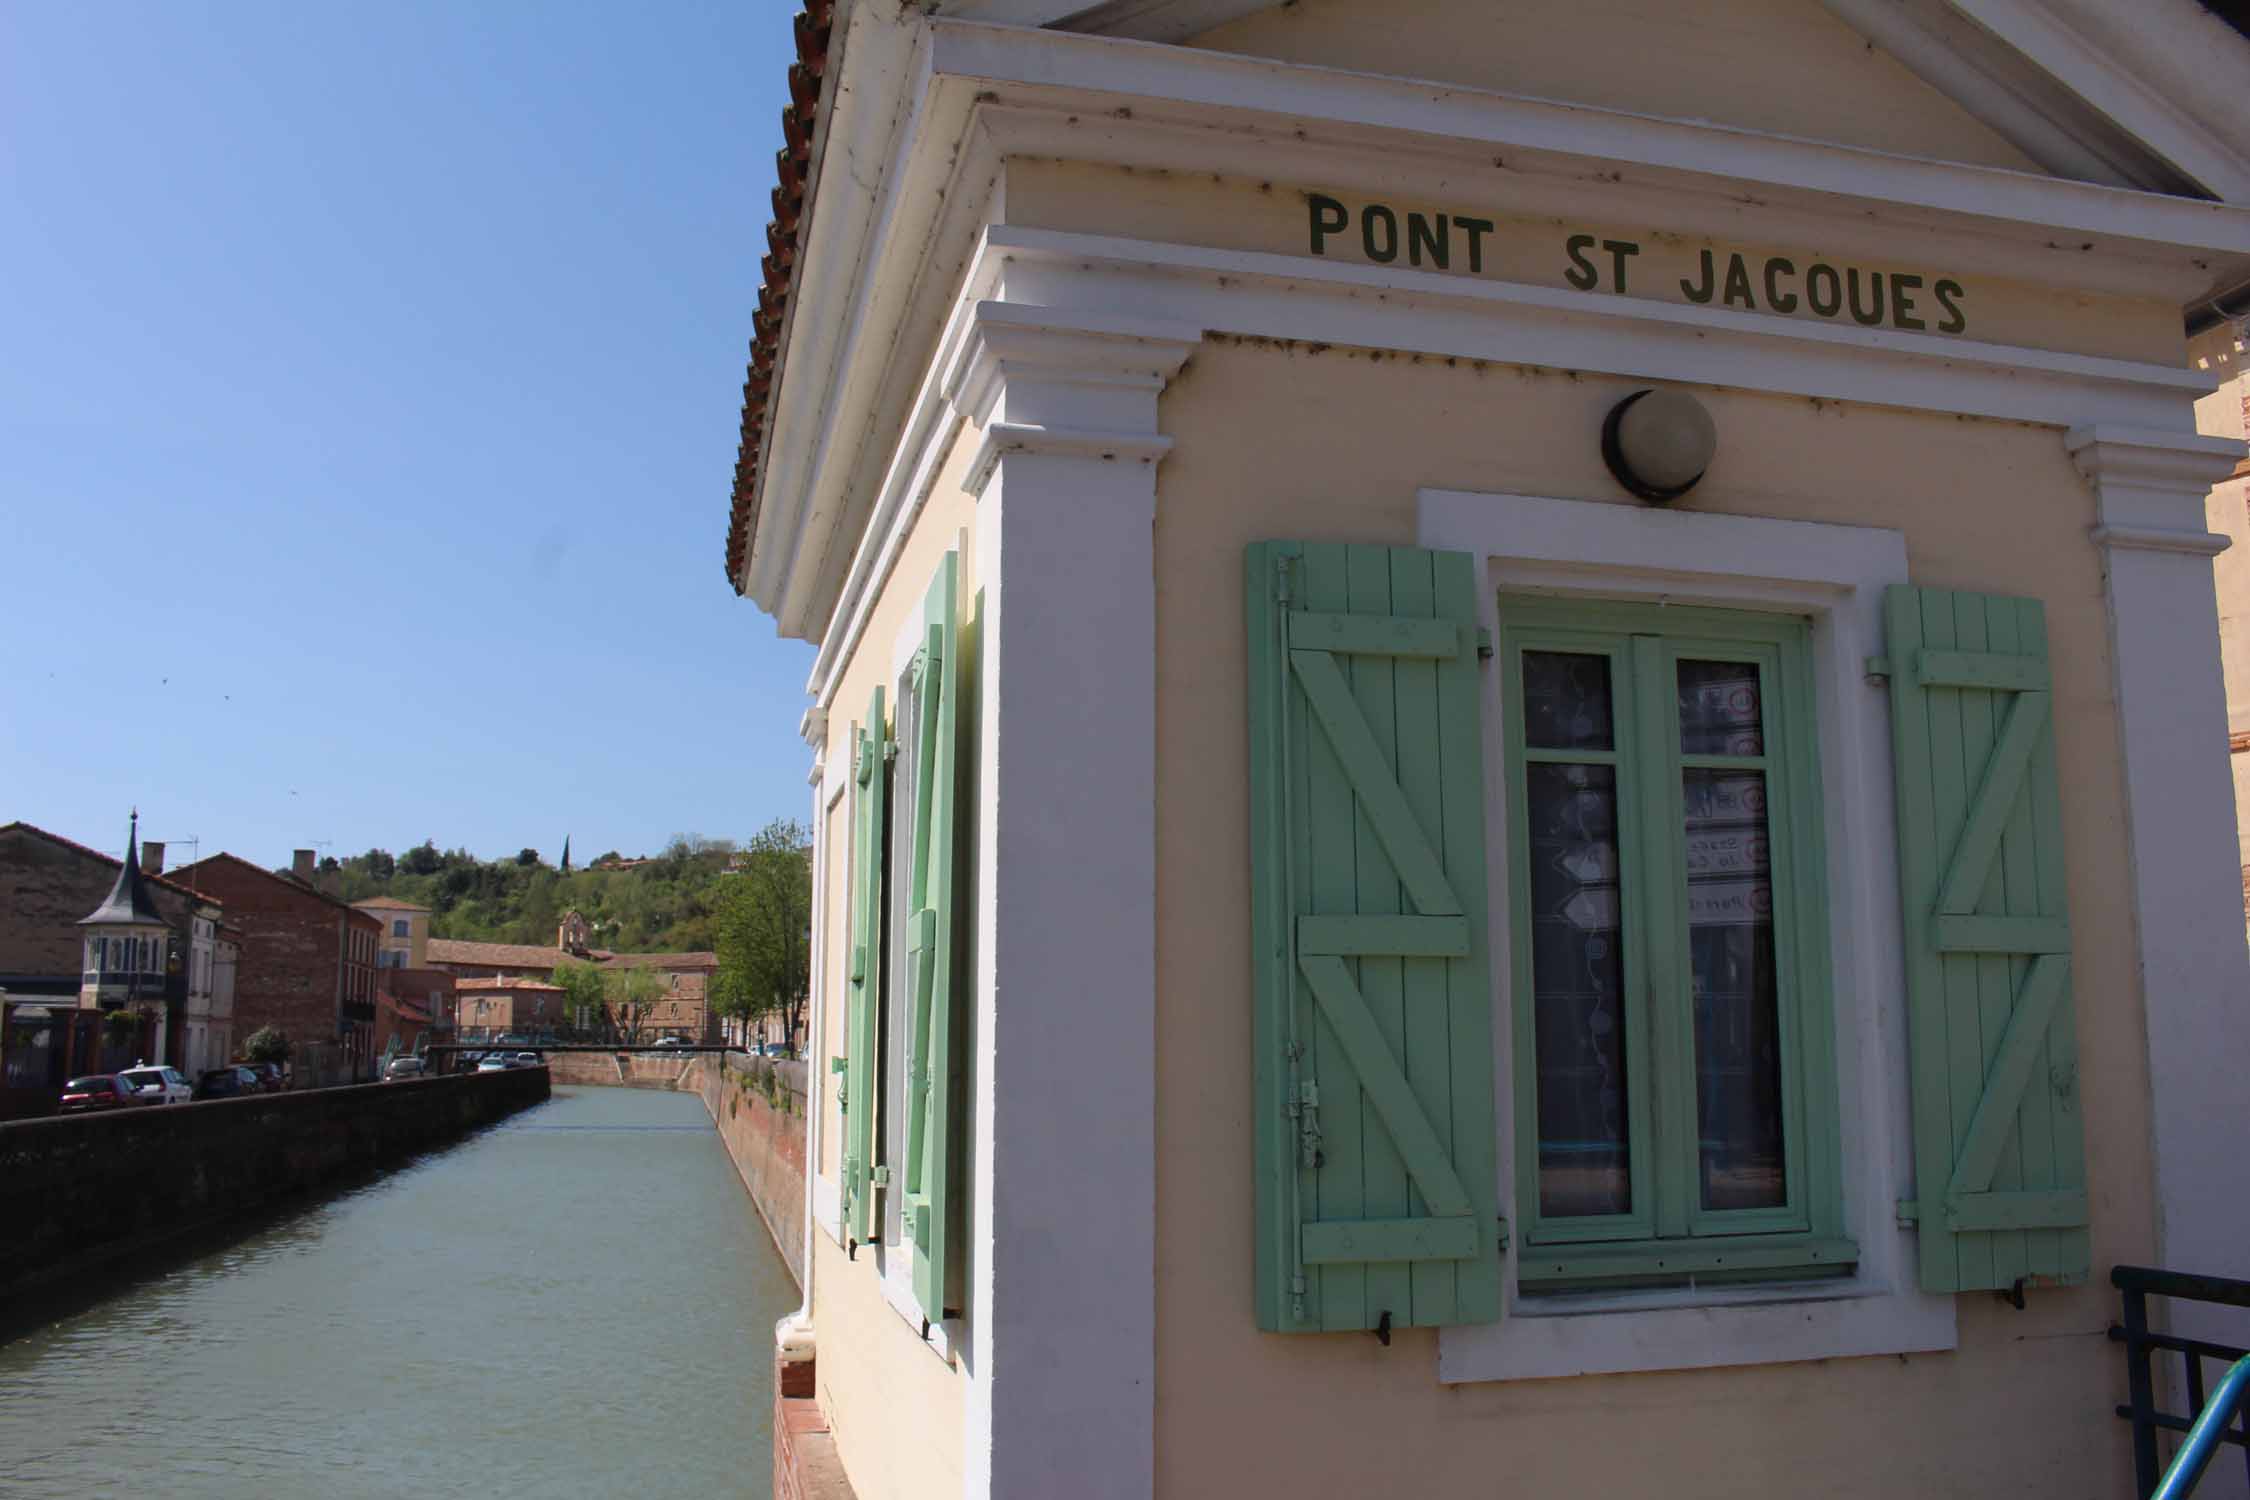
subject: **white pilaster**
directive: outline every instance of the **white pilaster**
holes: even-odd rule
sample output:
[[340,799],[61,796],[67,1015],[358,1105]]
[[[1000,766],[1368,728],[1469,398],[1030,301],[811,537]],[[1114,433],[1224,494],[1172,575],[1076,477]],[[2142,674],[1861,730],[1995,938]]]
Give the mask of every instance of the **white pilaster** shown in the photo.
[[979,306],[946,381],[947,394],[983,432],[971,483],[978,495],[978,572],[983,598],[979,892],[964,1493],[977,1500],[1148,1496],[1153,1491],[1155,1294],[1154,989],[1155,612],[1153,541],[1157,465],[1171,445],[1157,430],[1158,395],[1201,336],[1196,328],[989,302]]
[[2173,1270],[2250,1277],[2250,1158],[2239,1145],[2244,1079],[2250,1079],[2250,953],[2246,953],[2218,620],[2210,560],[2228,541],[2206,530],[2204,502],[2209,486],[2232,471],[2242,444],[2188,433],[2098,426],[2071,429],[2065,442],[2098,496],[2098,522],[2091,534],[2103,553],[2113,674],[2124,751],[2125,805],[2151,1092],[2157,1264]]

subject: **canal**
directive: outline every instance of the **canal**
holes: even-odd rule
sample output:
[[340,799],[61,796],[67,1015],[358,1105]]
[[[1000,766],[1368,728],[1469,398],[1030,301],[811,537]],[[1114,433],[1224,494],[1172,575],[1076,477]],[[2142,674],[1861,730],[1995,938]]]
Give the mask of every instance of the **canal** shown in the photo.
[[796,1289],[695,1095],[612,1088],[557,1088],[553,1100],[359,1188],[260,1225],[253,1233],[107,1286],[92,1302],[0,1343],[0,1494],[240,1496],[765,1496],[769,1491],[772,1325],[797,1304]]

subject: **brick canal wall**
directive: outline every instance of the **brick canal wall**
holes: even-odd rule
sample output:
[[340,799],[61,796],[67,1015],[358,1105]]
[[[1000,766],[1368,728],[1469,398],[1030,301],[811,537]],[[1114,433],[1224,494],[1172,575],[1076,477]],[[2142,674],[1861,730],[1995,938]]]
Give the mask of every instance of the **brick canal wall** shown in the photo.
[[79,1273],[100,1262],[250,1213],[288,1195],[455,1140],[549,1097],[549,1076],[543,1068],[446,1077],[0,1124],[0,1302],[47,1281]]
[[690,1054],[686,1059],[655,1053],[562,1053],[549,1059],[554,1081],[559,1085],[655,1088],[695,1093],[702,1099],[743,1182],[793,1276],[802,1286],[806,1131],[805,1065],[801,1062],[755,1059],[743,1054]]
[[692,1087],[687,1074],[703,1054],[667,1055],[660,1053],[554,1053],[547,1058],[555,1085],[614,1086],[686,1091]]
[[687,1085],[702,1098],[744,1184],[800,1288],[804,1282],[806,1110],[804,1063],[753,1059],[732,1055],[700,1057],[691,1067]]

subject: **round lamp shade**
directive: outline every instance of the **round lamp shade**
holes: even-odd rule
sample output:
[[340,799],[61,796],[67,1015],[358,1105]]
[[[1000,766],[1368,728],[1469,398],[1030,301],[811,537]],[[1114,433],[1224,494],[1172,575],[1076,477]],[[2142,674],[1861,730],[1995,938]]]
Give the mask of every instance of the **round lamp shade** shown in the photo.
[[1692,396],[1678,391],[1644,390],[1627,397],[1610,411],[1603,427],[1603,458],[1613,474],[1629,492],[1653,503],[1665,503],[1687,493],[1703,476],[1716,452],[1717,426],[1706,408]]

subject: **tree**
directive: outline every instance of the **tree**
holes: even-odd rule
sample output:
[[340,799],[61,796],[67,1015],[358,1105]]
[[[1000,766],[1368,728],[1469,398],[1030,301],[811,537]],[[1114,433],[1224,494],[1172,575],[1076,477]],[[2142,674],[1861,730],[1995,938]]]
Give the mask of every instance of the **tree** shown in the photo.
[[714,917],[719,968],[712,981],[712,1006],[715,1014],[751,1020],[779,1012],[789,1040],[795,1041],[809,991],[811,888],[808,829],[792,820],[776,820],[751,839],[738,874],[728,880]]
[[604,986],[609,1021],[621,1040],[627,1043],[638,1043],[658,1001],[668,993],[670,986],[665,977],[649,968],[597,970]]
[[253,1031],[245,1040],[241,1049],[244,1059],[254,1063],[287,1064],[293,1052],[293,1045],[285,1033],[276,1027],[269,1025]]
[[520,850],[514,861],[520,867],[530,867],[539,864],[539,855],[535,849],[526,847]]
[[397,860],[397,867],[407,874],[419,876],[433,875],[441,868],[442,859],[432,840],[425,840],[423,843],[410,849]]
[[578,959],[566,958],[556,964],[551,981],[564,989],[563,1008],[566,1019],[572,1026],[585,1026],[602,1016],[607,993],[602,971],[592,964]]

